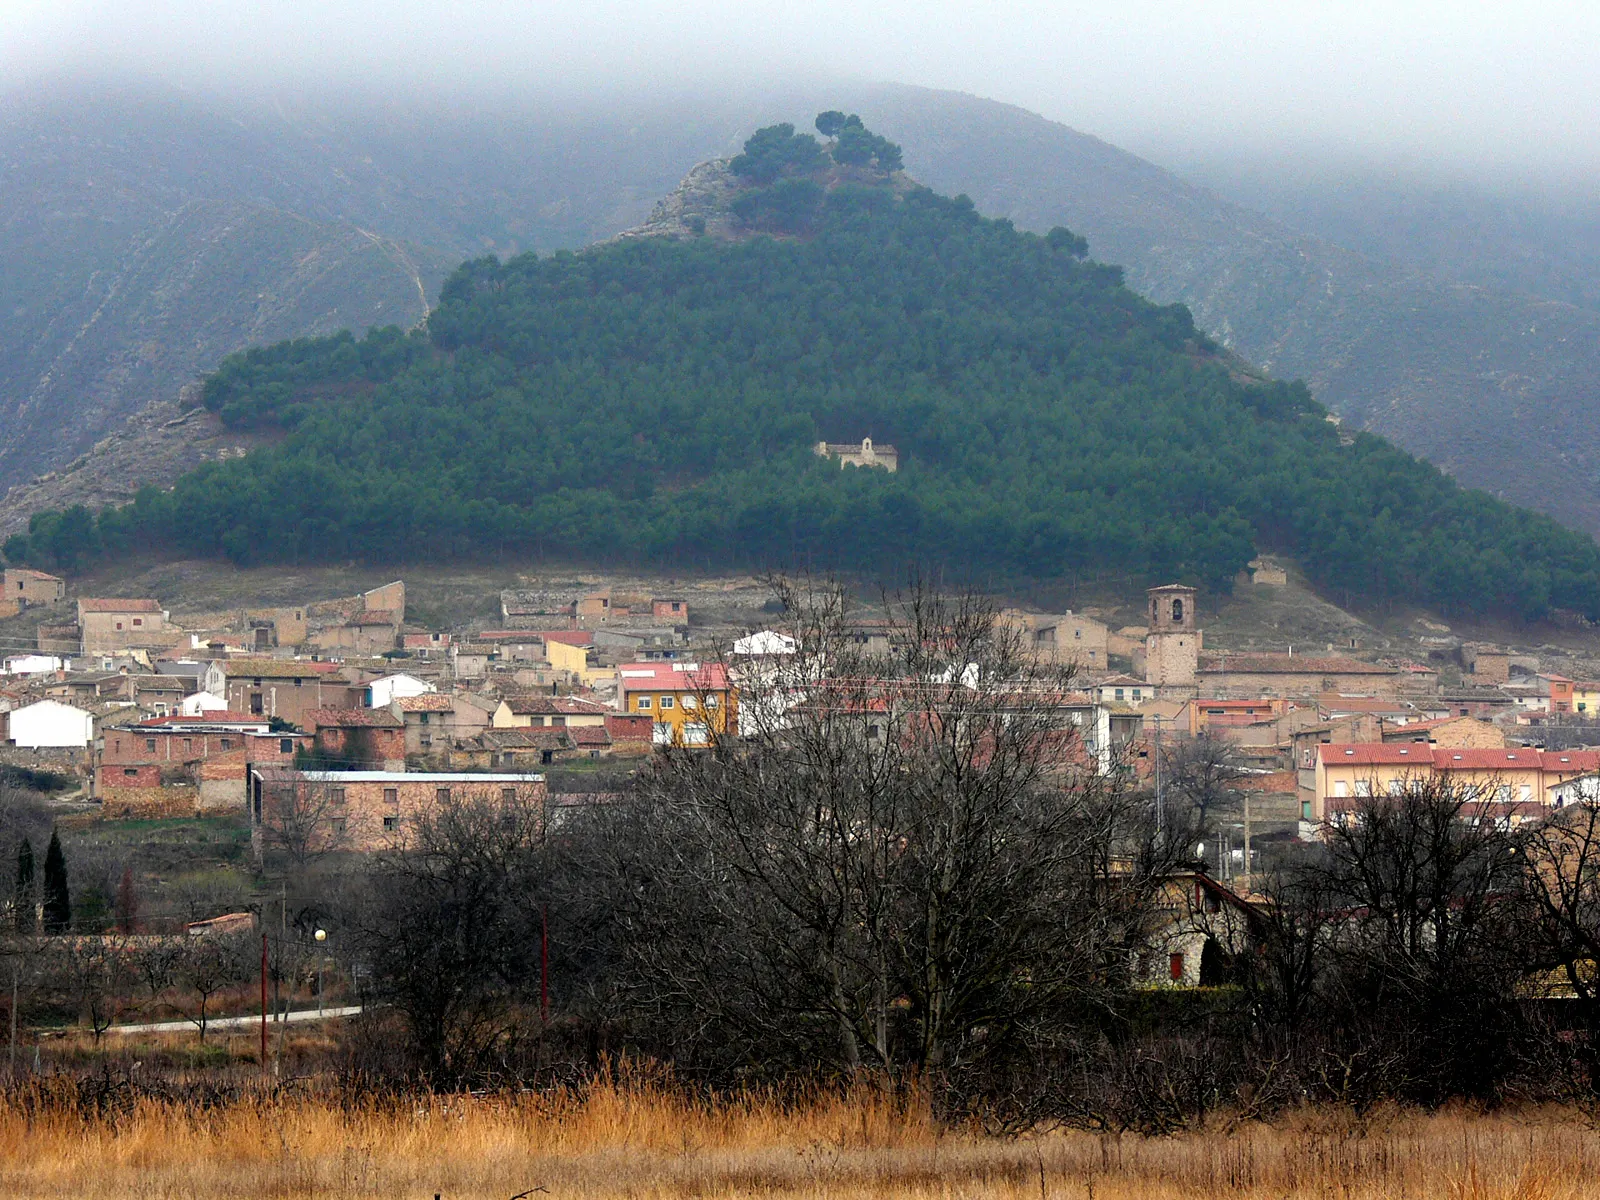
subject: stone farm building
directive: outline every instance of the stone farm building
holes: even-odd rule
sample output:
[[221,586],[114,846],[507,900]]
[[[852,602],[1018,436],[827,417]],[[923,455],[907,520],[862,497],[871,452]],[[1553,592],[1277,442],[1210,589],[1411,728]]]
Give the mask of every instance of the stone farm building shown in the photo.
[[388,771],[307,772],[283,767],[259,767],[249,773],[249,810],[253,845],[259,854],[277,840],[296,838],[305,850],[373,851],[396,845],[415,834],[418,822],[447,805],[472,802],[546,804],[548,799],[544,775],[521,772],[439,773]]

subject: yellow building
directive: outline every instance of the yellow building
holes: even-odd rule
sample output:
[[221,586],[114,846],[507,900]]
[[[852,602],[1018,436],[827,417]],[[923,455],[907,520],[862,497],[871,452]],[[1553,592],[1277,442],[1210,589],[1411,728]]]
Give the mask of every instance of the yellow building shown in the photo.
[[1459,786],[1474,789],[1485,802],[1512,807],[1504,814],[1513,821],[1554,804],[1554,787],[1577,776],[1600,770],[1600,751],[1546,751],[1522,748],[1483,749],[1414,743],[1322,744],[1317,747],[1313,820],[1320,822],[1368,797],[1400,794],[1408,787],[1442,776]]
[[1593,719],[1600,718],[1600,681],[1581,681],[1572,683],[1572,712]]
[[690,662],[661,661],[632,663],[618,667],[618,695],[623,712],[652,717],[654,744],[704,747],[711,743],[713,736],[737,727],[737,692],[730,685],[725,668],[720,664],[701,665]]

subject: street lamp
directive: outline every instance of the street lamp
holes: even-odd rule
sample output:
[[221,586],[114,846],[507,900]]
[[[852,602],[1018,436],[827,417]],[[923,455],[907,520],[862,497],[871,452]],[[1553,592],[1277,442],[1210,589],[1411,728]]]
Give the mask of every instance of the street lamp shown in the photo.
[[[324,973],[325,957],[319,954],[318,959],[317,991],[319,1018],[324,1012]],[[318,927],[314,933],[314,939],[319,945],[327,940],[327,933],[325,929]]]

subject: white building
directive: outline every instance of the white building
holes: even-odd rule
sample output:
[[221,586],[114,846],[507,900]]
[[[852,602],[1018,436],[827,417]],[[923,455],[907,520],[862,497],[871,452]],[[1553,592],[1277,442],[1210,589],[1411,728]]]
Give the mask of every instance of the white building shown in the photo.
[[737,639],[733,645],[733,654],[741,656],[785,655],[795,654],[797,647],[796,639],[791,636],[771,631],[760,631]]
[[85,748],[93,741],[95,718],[90,712],[56,701],[47,699],[12,711],[9,715],[9,744],[22,748]]
[[6,658],[4,673],[20,676],[49,673],[66,669],[66,660],[56,656],[37,654],[26,654]]
[[209,711],[226,711],[228,702],[223,698],[207,691],[200,691],[187,696],[180,702],[178,715],[189,717],[198,717]]
[[433,684],[408,674],[400,673],[372,681],[368,686],[367,706],[373,708],[387,707],[396,700],[436,692]]

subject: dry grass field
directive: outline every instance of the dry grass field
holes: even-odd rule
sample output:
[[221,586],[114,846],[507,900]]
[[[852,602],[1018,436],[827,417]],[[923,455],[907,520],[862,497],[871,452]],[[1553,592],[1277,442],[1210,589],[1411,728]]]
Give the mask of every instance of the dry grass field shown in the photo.
[[1393,1115],[1364,1124],[1325,1114],[1164,1139],[1073,1133],[1006,1139],[940,1129],[913,1108],[868,1096],[817,1100],[798,1109],[758,1100],[707,1107],[644,1087],[597,1086],[581,1092],[501,1098],[439,1098],[354,1107],[313,1099],[185,1107],[142,1102],[111,1116],[86,1116],[20,1093],[0,1113],[0,1194],[8,1197],[227,1198],[390,1198],[635,1197],[644,1198],[786,1196],[841,1200],[875,1197],[991,1197],[1150,1200],[1209,1197],[1455,1200],[1557,1200],[1600,1191],[1600,1134],[1571,1114],[1542,1110],[1513,1115]]

